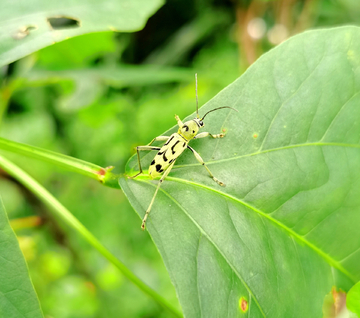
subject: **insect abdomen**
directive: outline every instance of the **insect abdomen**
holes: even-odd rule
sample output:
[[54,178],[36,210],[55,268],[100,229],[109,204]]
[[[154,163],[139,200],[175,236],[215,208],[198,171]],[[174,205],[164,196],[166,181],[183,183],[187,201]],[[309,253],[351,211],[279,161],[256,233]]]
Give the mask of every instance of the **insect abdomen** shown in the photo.
[[149,169],[149,174],[152,179],[162,174],[169,166],[171,164],[177,159],[187,146],[187,142],[177,133],[175,133],[170,136],[168,140],[164,145],[159,151],[151,163]]

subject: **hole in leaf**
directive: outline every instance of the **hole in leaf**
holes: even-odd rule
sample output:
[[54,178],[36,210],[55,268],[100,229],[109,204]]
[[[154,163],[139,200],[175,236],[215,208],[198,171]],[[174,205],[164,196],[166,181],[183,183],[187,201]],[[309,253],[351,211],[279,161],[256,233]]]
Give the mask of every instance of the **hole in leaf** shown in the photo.
[[26,37],[30,34],[30,32],[37,29],[37,27],[32,25],[28,25],[30,26],[24,26],[19,28],[12,36],[14,39],[19,40],[20,40]]
[[52,29],[57,30],[65,29],[74,28],[80,27],[80,21],[76,19],[68,17],[60,16],[58,17],[53,17],[47,18],[47,20],[49,23]]

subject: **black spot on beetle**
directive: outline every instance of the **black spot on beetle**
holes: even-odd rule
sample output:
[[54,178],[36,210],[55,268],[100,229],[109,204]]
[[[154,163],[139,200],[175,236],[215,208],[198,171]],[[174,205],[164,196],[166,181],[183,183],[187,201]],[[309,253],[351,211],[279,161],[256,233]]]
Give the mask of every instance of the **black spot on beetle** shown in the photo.
[[172,163],[177,159],[173,158],[175,159],[171,159],[169,162],[170,165]]
[[186,132],[187,130],[188,132],[189,128],[186,124],[185,126],[184,124],[183,129],[185,129]]
[[155,159],[153,159],[151,163],[151,165],[154,165],[155,163]]
[[165,162],[168,161],[168,157],[167,159],[166,154],[164,151],[163,155],[163,159]]
[[168,145],[174,137],[173,135],[172,137],[168,139],[168,141],[164,144],[167,145]]
[[195,133],[195,130],[191,131],[194,133]]
[[176,154],[175,153],[174,147],[179,143],[179,141],[178,139],[172,147],[171,146],[172,154]]
[[184,141],[183,146],[184,149],[186,147],[186,143]]
[[161,173],[165,170],[163,169],[161,169],[157,172]]
[[161,164],[157,164],[156,167],[156,171],[159,172],[161,171],[159,170],[163,170],[160,168],[162,168]]
[[160,152],[162,151],[160,151],[156,154],[160,156],[166,151],[164,151]]

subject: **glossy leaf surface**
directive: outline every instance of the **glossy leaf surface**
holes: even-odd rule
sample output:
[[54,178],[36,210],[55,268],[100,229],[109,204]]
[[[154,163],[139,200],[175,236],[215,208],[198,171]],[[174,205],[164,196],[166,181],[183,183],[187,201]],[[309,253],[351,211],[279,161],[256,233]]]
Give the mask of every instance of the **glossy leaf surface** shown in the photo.
[[[200,115],[213,108],[226,105],[236,108],[239,113],[224,109],[207,115],[204,130],[217,134],[224,129],[228,132],[224,139],[198,139],[189,144],[198,151],[216,177],[227,184],[222,188],[212,180],[190,151],[183,153],[158,194],[149,218],[148,229],[164,260],[177,292],[186,317],[321,317],[325,295],[335,286],[346,291],[360,278],[360,143],[360,29],[355,27],[343,27],[335,29],[312,31],[293,37],[263,56],[241,77],[222,91],[200,109]],[[142,217],[151,199],[158,181],[151,181],[145,176],[134,180],[121,179],[120,184],[137,213]],[[128,174],[134,174],[138,170],[135,156],[128,163]],[[142,162],[146,168],[156,153],[144,155]],[[240,309],[242,300],[248,301],[248,310],[244,312]],[[201,74],[199,74],[199,90],[201,90]],[[174,132],[174,128],[163,135]]]

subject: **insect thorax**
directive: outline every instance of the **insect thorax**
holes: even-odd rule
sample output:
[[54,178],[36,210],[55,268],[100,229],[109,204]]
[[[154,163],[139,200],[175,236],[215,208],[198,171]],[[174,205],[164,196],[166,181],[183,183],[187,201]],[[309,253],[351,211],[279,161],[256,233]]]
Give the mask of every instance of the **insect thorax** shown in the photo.
[[196,119],[185,122],[184,124],[180,129],[179,127],[178,134],[179,134],[185,138],[188,141],[194,138],[198,132],[200,128],[199,124],[196,121]]

